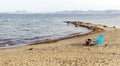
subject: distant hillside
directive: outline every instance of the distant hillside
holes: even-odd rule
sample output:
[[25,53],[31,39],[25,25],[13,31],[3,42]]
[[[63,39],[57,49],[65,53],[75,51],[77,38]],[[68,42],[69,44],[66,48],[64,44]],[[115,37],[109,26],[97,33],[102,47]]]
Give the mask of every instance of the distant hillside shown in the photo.
[[19,11],[11,12],[6,12],[0,13],[1,14],[33,14],[29,12],[28,12],[24,10],[23,11]]
[[32,13],[25,11],[27,10],[22,10],[24,11],[20,11],[12,12],[12,14],[30,14]]
[[120,10],[90,10],[86,11],[78,10],[69,11],[65,11],[51,12],[42,12],[32,13],[25,10],[21,11],[11,12],[0,13],[1,14],[120,14]]
[[120,10],[93,10],[83,11],[79,10],[75,10],[73,11],[63,11],[55,12],[55,14],[120,14]]

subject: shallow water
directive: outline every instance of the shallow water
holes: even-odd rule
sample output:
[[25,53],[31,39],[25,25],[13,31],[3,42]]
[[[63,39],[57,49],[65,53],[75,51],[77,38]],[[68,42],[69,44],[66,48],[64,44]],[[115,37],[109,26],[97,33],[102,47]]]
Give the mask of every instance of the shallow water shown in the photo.
[[68,36],[75,33],[82,34],[90,32],[92,30],[85,29],[87,28],[78,27],[74,27],[74,25],[68,25],[62,21],[82,21],[99,24],[104,24],[109,26],[113,26],[120,27],[119,25],[120,23],[120,15],[91,15],[93,14],[87,15],[83,15],[85,14],[79,15],[81,14],[77,15],[73,14],[74,15],[56,14],[0,14],[0,44],[1,46],[16,45],[24,45],[32,43],[39,41],[39,42],[44,40],[51,39],[55,39],[63,37]]
[[71,34],[77,33],[82,34],[89,32],[91,31],[85,28],[80,27],[78,28],[79,27],[74,27],[74,25],[68,25],[64,22],[63,22],[62,18],[66,18],[62,15],[53,15],[43,14],[45,15],[39,14],[29,14],[23,15],[25,14],[20,15],[16,14],[17,15],[13,14],[1,14],[0,17],[0,32],[1,30],[0,35],[0,46],[8,46],[19,45],[23,45],[33,43],[39,41],[39,42],[44,40],[51,39],[55,39],[67,36]]

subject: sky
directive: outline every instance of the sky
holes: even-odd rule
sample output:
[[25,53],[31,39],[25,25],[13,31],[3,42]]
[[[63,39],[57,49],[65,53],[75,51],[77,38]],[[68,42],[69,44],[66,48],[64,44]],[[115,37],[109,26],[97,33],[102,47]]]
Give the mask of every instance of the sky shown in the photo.
[[25,10],[29,12],[51,12],[60,11],[69,10],[67,11],[76,10],[104,10],[111,9],[120,10],[120,0],[0,0],[0,12],[12,12]]

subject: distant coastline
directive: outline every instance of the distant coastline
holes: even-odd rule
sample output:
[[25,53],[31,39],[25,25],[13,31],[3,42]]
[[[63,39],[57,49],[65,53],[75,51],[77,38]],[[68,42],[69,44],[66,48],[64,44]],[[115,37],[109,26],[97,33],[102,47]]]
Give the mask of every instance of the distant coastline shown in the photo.
[[0,14],[120,14],[120,10],[86,10],[88,11],[80,10],[75,10],[67,11],[69,10],[62,11],[48,12],[31,12],[24,10],[20,11],[10,12],[1,12]]

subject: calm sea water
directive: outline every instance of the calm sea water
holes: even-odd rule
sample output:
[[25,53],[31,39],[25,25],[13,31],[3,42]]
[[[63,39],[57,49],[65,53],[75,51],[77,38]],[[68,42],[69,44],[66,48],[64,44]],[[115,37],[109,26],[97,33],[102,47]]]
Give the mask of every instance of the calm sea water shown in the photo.
[[[62,37],[69,36],[69,35],[77,33],[82,34],[90,32],[92,30],[85,29],[87,28],[78,27],[74,27],[74,25],[68,25],[62,21],[70,21],[68,20],[75,21],[84,21],[94,23],[101,24],[105,24],[109,26],[115,26],[119,27],[120,21],[120,15],[70,15],[54,14],[0,14],[0,44],[7,44],[24,45],[29,44],[39,41],[41,41],[49,39],[54,39]],[[10,22],[6,22],[6,19],[10,19]]]

